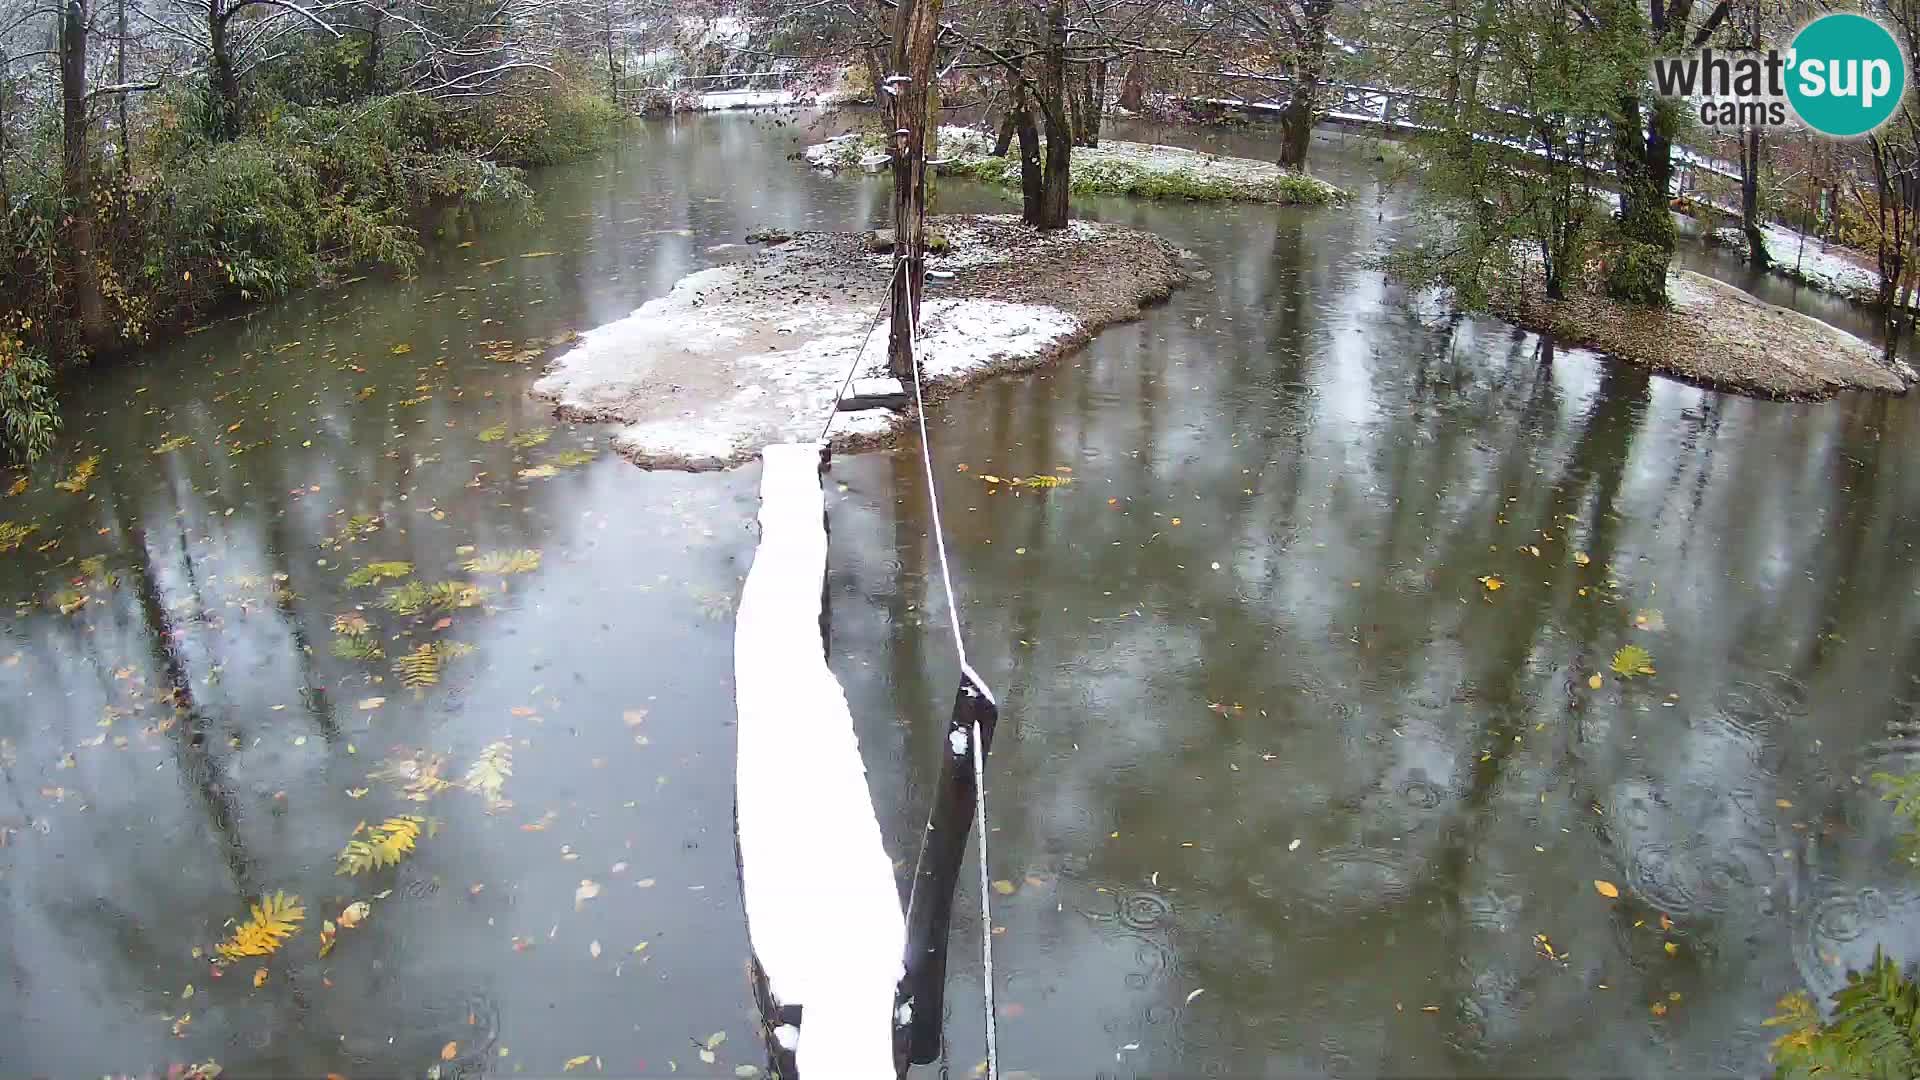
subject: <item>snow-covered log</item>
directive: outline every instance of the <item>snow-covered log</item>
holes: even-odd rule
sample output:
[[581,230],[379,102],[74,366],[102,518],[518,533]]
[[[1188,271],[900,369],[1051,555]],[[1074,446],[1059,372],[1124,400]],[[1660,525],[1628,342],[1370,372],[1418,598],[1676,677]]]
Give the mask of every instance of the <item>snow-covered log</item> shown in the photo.
[[[892,1009],[903,966],[905,931],[891,860],[886,855],[845,693],[826,663],[821,624],[827,545],[818,442],[767,445],[762,454],[760,541],[736,614],[735,679],[738,726],[736,819],[749,939],[775,1010],[768,1018],[778,1050],[794,1050],[799,1076],[808,1080],[889,1080],[894,1077]],[[800,1008],[797,1033],[784,1021]]]

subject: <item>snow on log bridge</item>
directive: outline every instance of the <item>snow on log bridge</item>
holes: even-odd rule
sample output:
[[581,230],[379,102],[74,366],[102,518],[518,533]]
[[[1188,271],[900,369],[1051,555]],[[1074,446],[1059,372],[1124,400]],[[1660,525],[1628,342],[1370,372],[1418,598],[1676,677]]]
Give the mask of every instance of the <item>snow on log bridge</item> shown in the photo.
[[[774,1007],[766,1013],[775,1060],[792,1053],[801,1077],[888,1080],[894,1077],[892,1009],[904,962],[905,926],[890,858],[885,851],[844,690],[826,664],[821,622],[827,551],[819,443],[785,443],[765,447],[759,519],[762,535],[736,614],[737,830],[749,939]],[[798,1027],[780,1020],[795,1005],[804,1010]]]

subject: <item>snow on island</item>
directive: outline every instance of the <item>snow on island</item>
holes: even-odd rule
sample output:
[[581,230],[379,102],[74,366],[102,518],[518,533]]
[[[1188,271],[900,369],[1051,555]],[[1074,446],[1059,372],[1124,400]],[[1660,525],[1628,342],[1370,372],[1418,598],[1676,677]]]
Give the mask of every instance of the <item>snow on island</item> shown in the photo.
[[1675,378],[1729,392],[1783,400],[1824,400],[1851,388],[1903,394],[1916,375],[1904,362],[1888,367],[1870,343],[1808,315],[1766,303],[1738,288],[1688,270],[1668,271],[1668,309],[1658,310],[1621,304],[1589,290],[1556,302],[1545,299],[1533,274],[1524,293],[1508,291],[1493,298],[1495,311],[1523,327],[1552,335],[1568,345],[1586,346]]
[[[1098,147],[1074,147],[1069,173],[1076,194],[1111,194],[1209,201],[1245,201],[1317,205],[1344,202],[1348,193],[1324,181],[1259,160],[1217,155],[1173,146],[1103,139]],[[937,173],[966,177],[1017,189],[1021,183],[1017,152],[1003,157],[992,156],[993,136],[976,129],[950,125],[939,128]],[[877,171],[889,162],[883,132],[862,130],[808,146],[802,154],[814,167],[833,172],[850,169]]]
[[[1871,257],[1776,224],[1762,225],[1762,234],[1772,271],[1817,290],[1843,297],[1856,304],[1867,305],[1878,302],[1879,271],[1866,262]],[[1740,228],[1723,228],[1708,234],[1711,242],[1743,251],[1747,248],[1747,238]],[[1912,302],[1920,307],[1920,294]]]
[[[625,318],[589,331],[532,388],[569,419],[617,423],[614,448],[645,467],[708,469],[742,465],[769,443],[816,440],[862,345],[856,378],[885,376],[887,325],[878,315],[892,269],[884,233],[768,232],[777,242],[753,259],[696,272]],[[1039,232],[1008,216],[930,218],[929,227],[945,238],[946,251],[931,256],[921,315],[922,369],[933,396],[994,373],[1036,368],[1084,342],[1107,323],[1135,317],[1143,304],[1163,298],[1185,278],[1176,249],[1149,232],[1077,220],[1061,231]],[[837,414],[830,440],[837,448],[877,444],[904,425],[906,414],[877,408]]]

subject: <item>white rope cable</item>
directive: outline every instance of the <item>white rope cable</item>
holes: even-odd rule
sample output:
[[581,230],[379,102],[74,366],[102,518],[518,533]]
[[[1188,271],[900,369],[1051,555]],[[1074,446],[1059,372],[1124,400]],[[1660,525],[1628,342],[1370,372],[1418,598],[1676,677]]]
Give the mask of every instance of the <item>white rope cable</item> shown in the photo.
[[[818,441],[824,445],[833,422],[839,410],[839,405],[858,370],[859,364],[882,318],[890,308],[891,283],[890,279],[888,298],[879,308],[873,321],[864,337],[828,411],[828,415],[823,427]],[[901,264],[896,260],[894,278],[898,278]]]
[[[983,732],[976,720],[971,735],[972,762],[976,787],[975,825],[978,838],[978,860],[981,919],[986,1048],[986,1080],[997,1080],[997,1027],[994,989],[986,801],[984,770]],[[922,376],[918,351],[918,330],[914,299],[910,294],[907,301],[909,351],[914,387],[916,418],[922,442],[922,457],[927,480],[930,513],[955,648],[964,677],[985,690],[967,662],[940,515],[921,386]],[[911,289],[911,278],[900,273],[905,264],[905,256],[896,251],[896,283]]]

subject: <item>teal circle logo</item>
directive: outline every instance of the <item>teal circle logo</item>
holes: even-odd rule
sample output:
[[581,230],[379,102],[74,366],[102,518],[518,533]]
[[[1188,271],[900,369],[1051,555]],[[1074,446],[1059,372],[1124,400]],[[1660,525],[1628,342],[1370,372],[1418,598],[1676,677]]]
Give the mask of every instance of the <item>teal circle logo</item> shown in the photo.
[[1852,13],[1834,13],[1815,19],[1802,28],[1793,40],[1786,90],[1789,103],[1802,121],[1817,133],[1840,138],[1863,135],[1876,129],[1893,115],[1903,100],[1908,75],[1906,59],[1895,37],[1878,21]]

